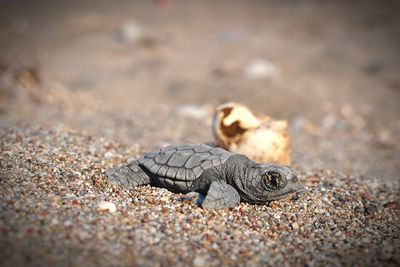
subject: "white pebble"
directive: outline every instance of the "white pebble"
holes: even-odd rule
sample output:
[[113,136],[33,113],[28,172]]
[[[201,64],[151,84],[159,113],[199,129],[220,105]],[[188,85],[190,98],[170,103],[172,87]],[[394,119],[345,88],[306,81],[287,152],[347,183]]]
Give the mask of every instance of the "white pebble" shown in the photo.
[[205,259],[203,257],[199,256],[197,256],[193,261],[193,265],[196,266],[204,266],[205,264]]
[[134,21],[129,21],[120,27],[119,32],[119,39],[123,42],[127,44],[131,44],[135,43],[142,38],[144,34],[142,29],[141,26]]
[[163,202],[168,202],[170,198],[167,196],[163,196],[159,199]]
[[114,157],[114,153],[110,151],[108,151],[104,154],[104,158],[107,159],[109,159],[113,157]]
[[255,59],[253,60],[252,60],[245,66],[243,71],[245,76],[250,79],[270,79],[275,78],[277,74],[277,70],[275,66],[270,62],[263,59]]
[[115,212],[116,210],[116,205],[111,202],[105,201],[101,201],[98,206],[98,210],[103,211],[107,210],[111,213]]
[[313,211],[316,213],[321,214],[325,212],[325,210],[321,208],[317,208]]
[[199,106],[193,105],[185,105],[181,107],[180,106],[178,113],[179,111],[179,114],[185,117],[187,117],[197,119],[201,119],[207,116],[207,113],[204,108]]

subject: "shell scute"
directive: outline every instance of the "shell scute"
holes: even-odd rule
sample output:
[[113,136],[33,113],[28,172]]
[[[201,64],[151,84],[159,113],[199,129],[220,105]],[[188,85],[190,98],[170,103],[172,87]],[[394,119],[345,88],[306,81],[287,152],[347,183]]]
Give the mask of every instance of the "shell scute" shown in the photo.
[[153,174],[161,178],[162,177],[175,181],[185,181],[187,182],[192,181],[200,177],[203,173],[203,172],[209,168],[215,167],[225,162],[225,161],[233,154],[221,148],[214,148],[204,144],[200,145],[170,146],[145,154],[138,159],[139,164]]

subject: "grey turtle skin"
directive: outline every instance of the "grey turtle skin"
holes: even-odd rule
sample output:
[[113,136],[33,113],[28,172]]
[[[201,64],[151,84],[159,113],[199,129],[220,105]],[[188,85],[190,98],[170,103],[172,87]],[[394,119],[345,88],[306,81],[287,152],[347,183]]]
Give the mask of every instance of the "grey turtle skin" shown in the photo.
[[114,184],[135,187],[148,184],[155,186],[166,188],[171,191],[182,193],[197,192],[205,196],[200,206],[206,209],[216,209],[236,206],[241,200],[249,203],[264,204],[284,197],[299,190],[301,187],[295,174],[289,167],[270,164],[261,164],[253,162],[243,155],[231,153],[221,148],[216,148],[203,144],[195,145],[169,146],[143,155],[136,161],[124,166],[108,170],[107,175],[110,182]]

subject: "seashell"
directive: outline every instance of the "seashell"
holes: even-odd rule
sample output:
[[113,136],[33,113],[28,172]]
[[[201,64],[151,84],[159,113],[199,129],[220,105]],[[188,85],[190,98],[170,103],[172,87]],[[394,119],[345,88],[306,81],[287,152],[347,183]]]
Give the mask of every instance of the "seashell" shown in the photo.
[[290,137],[288,131],[288,122],[285,120],[275,120],[268,116],[262,115],[254,115],[246,106],[233,102],[228,102],[217,107],[213,118],[212,129],[217,145],[235,153],[244,154],[252,160],[258,162],[268,162],[287,165],[291,163],[291,150]]

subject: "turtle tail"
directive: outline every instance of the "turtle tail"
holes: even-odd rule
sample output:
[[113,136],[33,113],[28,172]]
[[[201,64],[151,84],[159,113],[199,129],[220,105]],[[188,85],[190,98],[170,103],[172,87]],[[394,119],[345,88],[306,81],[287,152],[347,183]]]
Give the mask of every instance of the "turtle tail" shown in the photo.
[[118,185],[129,186],[136,187],[141,185],[145,185],[150,183],[150,177],[146,173],[140,166],[136,160],[126,165],[116,168],[109,169],[106,174],[110,183]]

